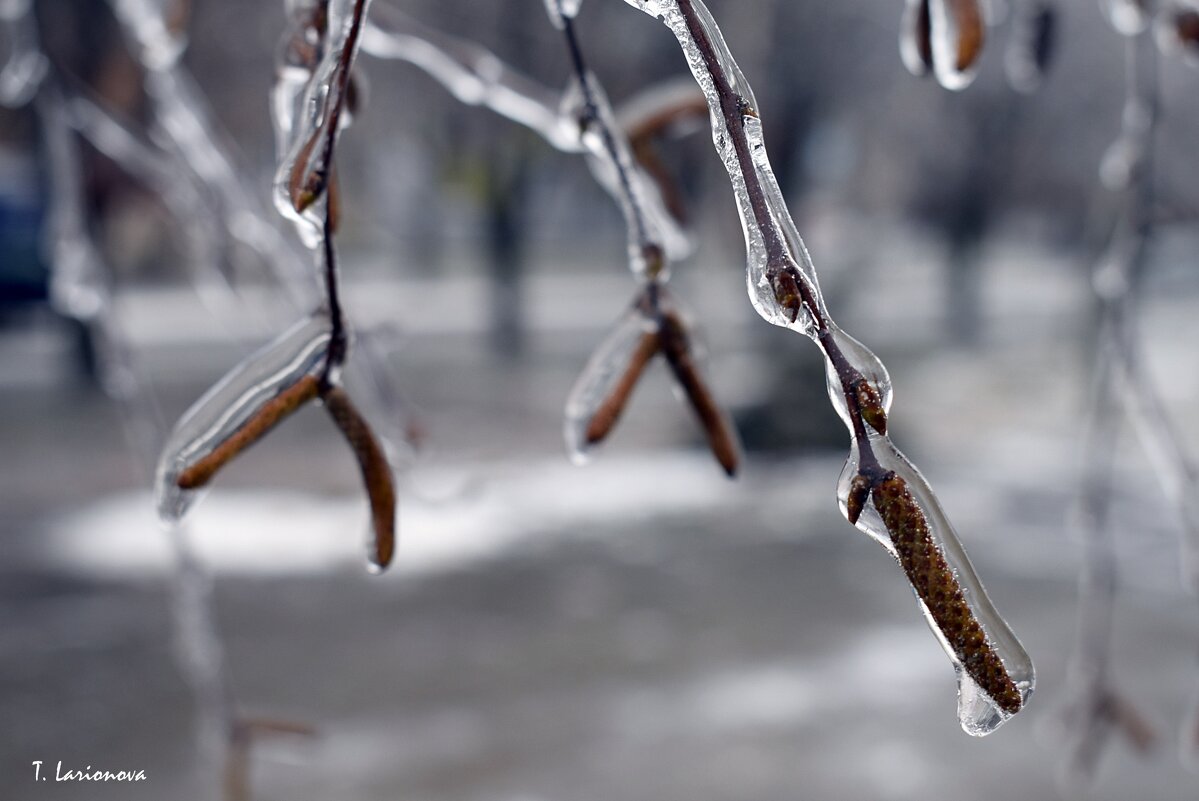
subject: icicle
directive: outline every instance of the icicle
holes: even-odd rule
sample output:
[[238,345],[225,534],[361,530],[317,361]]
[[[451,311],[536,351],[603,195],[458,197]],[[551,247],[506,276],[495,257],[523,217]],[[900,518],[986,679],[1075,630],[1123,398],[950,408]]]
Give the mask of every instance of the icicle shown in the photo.
[[36,94],[48,70],[49,64],[39,45],[35,21],[32,14],[32,0],[3,0],[0,4],[0,28],[8,42],[9,49],[8,56],[0,70],[0,104],[8,108],[19,108],[30,102]]
[[1116,31],[1126,36],[1136,36],[1143,32],[1148,26],[1150,19],[1149,0],[1099,0],[1100,7],[1109,21]]
[[[829,318],[821,297],[813,265],[793,222],[771,171],[752,94],[733,60],[714,21],[700,0],[626,0],[629,4],[663,20],[678,39],[692,71],[710,105],[715,146],[727,168],[738,203],[747,245],[747,278],[751,300],[765,320],[800,332],[815,340],[827,357],[830,398],[852,434],[851,452],[837,489],[843,515],[896,556],[912,585],[927,620],[959,674],[959,720],[964,730],[975,736],[987,734],[1022,709],[1033,690],[1035,678],[1031,660],[988,599],[958,539],[926,481],[887,437],[887,416],[891,401],[891,385],[884,366],[865,347],[843,334]],[[943,5],[933,7],[934,20],[949,13]]]
[[838,498],[843,515],[886,548],[898,560],[908,577],[926,620],[956,669],[959,685],[959,721],[967,734],[985,736],[1023,708],[1034,689],[1035,675],[1031,659],[991,603],[956,534],[923,476],[883,435],[872,435],[871,444],[885,478],[876,482],[863,478],[856,442],[839,481]]
[[[208,476],[197,476],[195,480],[184,480],[187,475],[223,447],[232,449],[226,459],[248,446],[303,402],[317,396],[318,377],[325,368],[331,333],[328,318],[316,316],[299,323],[237,366],[194,404],[178,422],[164,447],[156,473],[156,492],[159,515],[166,522],[179,521],[196,499]],[[210,475],[221,464],[215,464],[202,471]],[[271,403],[281,406],[272,412]]]

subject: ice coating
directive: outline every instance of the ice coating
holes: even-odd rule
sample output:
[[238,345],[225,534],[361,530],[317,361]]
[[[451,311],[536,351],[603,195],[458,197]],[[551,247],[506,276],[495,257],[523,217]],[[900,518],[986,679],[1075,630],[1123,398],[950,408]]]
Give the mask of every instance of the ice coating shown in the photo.
[[565,27],[565,19],[574,19],[577,15],[583,0],[545,0],[547,13],[554,26],[560,30]]
[[594,178],[617,202],[623,214],[628,234],[628,252],[630,269],[636,276],[659,275],[665,279],[667,265],[649,263],[664,256],[668,262],[684,258],[690,251],[690,241],[667,210],[656,185],[634,159],[628,139],[617,124],[615,115],[601,86],[592,74],[588,73],[586,90],[577,78],[573,79],[562,102],[563,116],[576,121],[589,168]]
[[851,454],[837,488],[842,514],[895,555],[911,582],[924,615],[959,673],[959,721],[966,732],[975,736],[987,734],[1024,707],[1036,681],[1031,660],[989,600],[954,531],[923,476],[893,445],[887,435],[887,416],[891,401],[891,384],[884,367],[870,351],[838,330],[824,307],[813,266],[771,172],[753,97],[702,0],[625,0],[631,5],[662,20],[677,37],[693,74],[710,104],[714,144],[730,175],[747,242],[747,281],[752,302],[766,321],[805,333],[823,349],[828,366],[830,398],[852,434]]
[[17,108],[25,105],[36,95],[49,67],[47,59],[41,51],[34,19],[32,15],[32,0],[0,0],[0,26],[7,48],[7,55],[0,69],[0,105],[10,108]]
[[561,110],[561,92],[544,86],[511,69],[485,48],[440,32],[421,24],[393,7],[382,2],[374,4],[362,38],[362,51],[377,58],[404,60],[423,70],[440,83],[459,101],[471,105],[483,106],[534,131],[556,149],[565,152],[581,152],[583,148],[577,121],[563,117]]
[[[143,87],[150,101],[151,137],[167,158],[167,182],[154,185],[172,204],[172,210],[186,231],[195,262],[220,269],[231,256],[238,262],[229,267],[241,267],[241,253],[227,249],[229,236],[245,246],[266,264],[297,307],[311,308],[315,287],[310,274],[303,270],[296,252],[268,219],[254,190],[247,186],[245,171],[239,169],[223,141],[203,94],[180,61],[187,42],[183,27],[190,0],[108,0],[144,70]],[[181,205],[185,199],[194,205],[190,213]],[[196,203],[203,211],[195,212]]]
[[641,372],[657,350],[655,324],[639,307],[633,307],[624,314],[593,354],[568,396],[564,426],[564,434],[570,456],[577,464],[585,461],[591,448],[602,436],[595,426],[602,410],[612,419],[600,420],[604,433],[614,425]]
[[[510,69],[487,49],[431,29],[384,3],[377,3],[363,33],[362,49],[375,57],[404,60],[426,71],[462,102],[488,108],[535,131],[560,152],[585,153],[593,176],[620,204],[629,234],[630,267],[636,275],[646,272],[646,246],[674,261],[688,256],[692,244],[668,210],[658,186],[633,157],[631,147],[597,79],[588,74],[588,97],[576,76],[564,93],[549,89]],[[590,121],[592,113],[599,119]]]
[[277,210],[294,223],[305,244],[314,249],[321,243],[325,223],[331,152],[342,127],[348,125],[350,115],[343,112],[350,87],[350,74],[361,36],[363,21],[369,9],[370,0],[328,0],[316,3],[299,34],[313,46],[314,66],[289,56],[298,55],[292,47],[287,50],[279,74],[272,105],[281,142],[286,143],[274,182],[274,197]]
[[199,399],[184,415],[176,425],[162,450],[155,476],[157,504],[160,517],[167,522],[179,521],[197,499],[199,489],[180,489],[179,480],[184,471],[214,451],[233,436],[277,397],[306,378],[319,376],[325,368],[331,333],[329,320],[320,314],[300,322],[237,366]]

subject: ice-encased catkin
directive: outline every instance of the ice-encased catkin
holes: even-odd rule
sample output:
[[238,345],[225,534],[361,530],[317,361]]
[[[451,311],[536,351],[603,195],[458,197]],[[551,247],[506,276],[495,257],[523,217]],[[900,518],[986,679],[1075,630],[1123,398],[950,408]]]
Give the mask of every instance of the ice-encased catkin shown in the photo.
[[626,311],[593,354],[569,394],[565,410],[564,433],[568,453],[575,463],[584,463],[592,447],[599,443],[616,423],[644,367],[657,351],[655,325],[639,307],[633,307]]
[[155,480],[158,515],[166,522],[177,522],[194,503],[202,490],[201,486],[186,488],[180,486],[180,477],[190,468],[234,436],[268,405],[282,394],[306,379],[315,379],[325,368],[331,333],[329,320],[324,315],[316,315],[299,323],[242,362],[203,395],[180,419],[166,442],[159,460]]

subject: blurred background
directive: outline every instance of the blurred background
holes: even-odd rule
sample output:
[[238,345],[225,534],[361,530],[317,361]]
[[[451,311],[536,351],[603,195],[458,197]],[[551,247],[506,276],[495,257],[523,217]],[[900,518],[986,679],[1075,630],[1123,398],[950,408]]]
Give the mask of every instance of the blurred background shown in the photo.
[[[1082,541],[1070,522],[1082,480],[1099,306],[1089,277],[1120,214],[1119,196],[1103,187],[1099,170],[1124,116],[1125,44],[1093,1],[1058,2],[1055,54],[1036,93],[1010,89],[1004,65],[1012,5],[997,0],[977,81],[959,94],[908,74],[898,55],[899,0],[711,0],[710,5],[757,96],[774,167],[817,266],[832,316],[888,363],[895,388],[891,435],[935,487],[996,603],[1038,664],[1038,688],[1027,711],[981,742],[958,729],[953,673],[892,558],[841,519],[834,498],[848,437],[827,403],[820,353],[806,341],[760,321],[745,297],[743,242],[728,181],[703,124],[685,127],[658,151],[681,188],[695,251],[670,281],[705,339],[711,385],[735,418],[747,451],[742,475],[726,481],[660,363],[650,369],[612,439],[588,466],[571,466],[562,446],[562,406],[586,359],[633,297],[621,216],[579,159],[486,109],[465,106],[412,64],[359,56],[367,100],[338,149],[344,211],[340,238],[346,309],[360,341],[348,381],[375,387],[368,412],[393,443],[400,474],[400,551],[390,572],[371,577],[362,565],[368,513],[352,457],[320,411],[304,410],[224,472],[183,533],[210,579],[181,590],[176,552],[154,515],[150,470],[167,427],[216,379],[301,314],[309,261],[288,228],[229,238],[221,214],[239,203],[268,221],[275,149],[268,104],[284,4],[195,0],[183,21],[187,51],[149,80],[153,51],[128,23],[165,4],[68,0],[10,1],[1,9],[9,67],[35,35],[46,58],[37,96],[1,80],[0,145],[0,783],[8,800],[217,798],[220,767],[206,757],[188,658],[218,672],[239,716],[301,722],[316,734],[255,740],[247,773],[254,799],[573,801],[643,799],[1199,798],[1199,778],[1184,765],[1189,711],[1199,690],[1199,610],[1179,579],[1179,518],[1134,436],[1115,436],[1108,522],[1120,571],[1109,679],[1154,736],[1101,727],[1091,780],[1064,784],[1079,723],[1068,715]],[[1185,449],[1199,449],[1198,172],[1199,74],[1177,57],[1162,57],[1153,169],[1159,209],[1135,308],[1144,364]],[[426,25],[485,46],[511,67],[556,92],[568,81],[568,55],[540,0],[388,0]],[[577,21],[584,52],[615,105],[687,71],[668,29],[622,2],[590,0]],[[55,184],[79,189],[77,237],[104,278],[68,315],[53,296]],[[120,128],[70,138],[79,163],[69,178],[54,177],[52,92],[87,98]],[[144,784],[34,785],[32,763],[148,772]],[[179,193],[211,166],[207,195]],[[205,644],[204,616],[211,611],[220,641]],[[272,260],[301,277],[281,285]]]

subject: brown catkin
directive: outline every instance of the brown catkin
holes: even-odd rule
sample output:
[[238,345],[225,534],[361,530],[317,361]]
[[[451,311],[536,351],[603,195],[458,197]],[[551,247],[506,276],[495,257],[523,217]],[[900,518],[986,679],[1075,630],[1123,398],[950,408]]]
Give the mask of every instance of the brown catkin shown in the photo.
[[212,451],[183,470],[176,479],[176,485],[182,490],[193,490],[205,486],[220,469],[235,457],[258,441],[276,425],[303,405],[316,397],[319,389],[319,380],[311,375],[304,375],[296,382],[280,392]]
[[985,35],[985,22],[979,0],[946,0],[955,23],[958,35],[955,68],[959,72],[968,70],[978,61],[984,45]]
[[1021,709],[1023,702],[1019,692],[965,599],[962,589],[939,547],[932,537],[926,516],[902,478],[892,472],[874,484],[872,491],[873,502],[890,535],[899,560],[909,580],[967,674],[1004,712],[1014,714]]
[[739,465],[740,451],[737,437],[723,412],[697,369],[684,324],[675,313],[664,313],[660,336],[662,351],[676,379],[683,390],[700,421],[713,454],[728,476],[735,476]]
[[345,391],[338,387],[332,387],[323,393],[322,398],[326,408],[357,457],[370,502],[375,543],[371,559],[381,569],[386,568],[392,560],[395,550],[395,525],[396,493],[391,470],[383,450],[369,425],[353,405]]
[[646,333],[641,336],[625,370],[610,393],[602,402],[588,423],[585,435],[587,445],[594,445],[604,440],[616,425],[640,377],[648,363],[657,353],[659,348],[657,334]]

